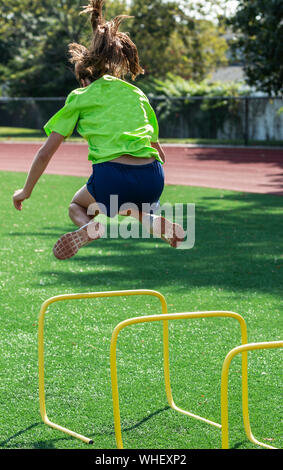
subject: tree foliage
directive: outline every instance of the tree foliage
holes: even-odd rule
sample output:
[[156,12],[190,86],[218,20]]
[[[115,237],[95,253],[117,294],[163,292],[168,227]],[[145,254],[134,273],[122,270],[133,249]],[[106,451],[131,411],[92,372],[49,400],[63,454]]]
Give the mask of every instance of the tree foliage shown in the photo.
[[130,28],[131,36],[138,47],[142,64],[144,65],[147,76],[164,78],[169,71],[188,79],[202,80],[219,65],[227,64],[226,56],[227,44],[223,36],[223,31],[210,21],[202,19],[197,19],[192,16],[176,2],[165,2],[161,0],[133,0],[130,12],[135,18]]
[[230,19],[229,23],[237,35],[233,47],[235,51],[240,51],[244,60],[244,67],[248,80],[249,84],[269,94],[283,94],[283,63],[282,59],[283,55],[283,4],[282,0],[239,0],[239,6],[235,16]]
[[2,15],[0,19],[0,46],[7,48],[7,55],[5,59],[5,71],[0,76],[1,81],[7,82],[9,87],[9,94],[16,96],[63,96],[77,84],[67,57],[67,44],[72,41],[81,40],[87,27],[86,18],[78,15],[78,10],[84,1],[78,0],[43,0],[39,1],[33,0],[0,0]]
[[[87,0],[0,0],[1,15],[0,20],[0,84],[5,84],[8,93],[13,96],[64,96],[77,85],[67,54],[67,45],[71,42],[78,42],[87,45],[91,32],[88,17],[78,14]],[[124,22],[122,29],[127,32],[138,47],[141,63],[145,70],[145,77],[165,79],[168,71],[187,79],[202,80],[219,65],[226,63],[225,53],[227,45],[220,27],[212,22],[190,14],[190,5],[201,13],[201,1],[186,0],[180,3],[174,0],[130,0],[105,0],[105,15],[107,20],[119,14],[128,14],[135,17]]]

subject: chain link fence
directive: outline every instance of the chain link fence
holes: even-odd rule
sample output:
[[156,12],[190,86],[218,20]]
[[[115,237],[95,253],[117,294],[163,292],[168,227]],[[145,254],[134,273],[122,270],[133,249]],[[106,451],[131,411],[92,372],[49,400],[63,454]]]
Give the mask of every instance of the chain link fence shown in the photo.
[[[278,112],[283,106],[283,98],[255,97],[184,97],[180,98],[148,96],[157,115],[160,129],[160,138],[201,139],[213,139],[223,141],[235,141],[246,144],[252,141],[283,141],[283,113]],[[65,97],[57,98],[0,98],[0,127],[14,127],[34,129],[41,129],[48,119],[64,105]]]
[[160,133],[162,137],[173,138],[209,139],[237,141],[247,144],[252,141],[283,141],[283,115],[279,111],[283,106],[283,98],[255,97],[220,97],[161,98],[153,97],[151,101],[154,108],[157,114],[160,126]]

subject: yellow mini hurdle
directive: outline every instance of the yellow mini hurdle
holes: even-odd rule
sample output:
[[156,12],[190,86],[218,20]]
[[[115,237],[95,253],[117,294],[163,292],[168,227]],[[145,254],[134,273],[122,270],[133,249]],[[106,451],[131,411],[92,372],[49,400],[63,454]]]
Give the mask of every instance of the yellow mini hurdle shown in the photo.
[[[123,449],[123,444],[120,419],[120,414],[116,356],[116,351],[118,336],[121,330],[130,325],[160,321],[163,321],[163,362],[166,397],[171,408],[178,412],[204,422],[221,430],[222,436],[222,449],[229,448],[228,431],[228,379],[229,369],[232,359],[238,354],[242,354],[242,403],[244,427],[248,439],[255,444],[270,449],[275,448],[255,439],[251,431],[248,408],[248,351],[258,349],[278,348],[283,347],[283,341],[263,343],[248,343],[246,323],[242,316],[234,312],[226,311],[211,311],[176,313],[168,313],[165,297],[157,291],[145,289],[131,290],[95,292],[59,295],[48,299],[42,304],[39,315],[38,336],[39,395],[40,411],[43,422],[53,428],[68,434],[89,444],[94,443],[91,439],[53,422],[48,419],[46,411],[44,376],[44,322],[46,311],[52,303],[65,300],[144,295],[156,297],[160,300],[162,314],[134,317],[120,322],[113,330],[110,349],[110,363],[114,421],[117,448]],[[241,334],[241,345],[231,350],[227,355],[223,364],[221,378],[221,424],[182,409],[175,405],[172,394],[170,379],[169,348],[169,337],[168,322],[172,320],[184,319],[207,318],[213,317],[234,318],[240,324]]]
[[206,419],[180,409],[174,403],[171,392],[169,372],[169,357],[165,354],[168,352],[167,345],[167,338],[164,343],[165,347],[164,354],[164,369],[166,393],[169,404],[172,409],[205,422],[221,429],[222,441],[222,449],[229,449],[228,432],[228,381],[229,367],[234,356],[240,353],[242,354],[242,403],[244,427],[247,436],[250,441],[255,444],[268,449],[274,449],[276,448],[256,440],[251,431],[249,416],[248,395],[248,374],[247,351],[257,349],[278,348],[283,347],[283,341],[260,343],[247,343],[247,329],[245,321],[239,314],[232,312],[188,312],[186,313],[177,313],[162,315],[153,315],[133,318],[123,321],[117,325],[113,332],[111,341],[110,354],[111,377],[113,406],[115,435],[117,447],[123,450],[123,443],[121,430],[119,400],[117,372],[116,357],[116,349],[118,337],[121,330],[128,326],[136,324],[159,321],[163,321],[165,325],[171,320],[200,318],[223,317],[227,317],[234,318],[239,321],[241,327],[242,345],[231,350],[227,355],[223,364],[221,376],[221,425]]
[[[176,313],[160,315],[153,315],[137,317],[125,320],[118,324],[114,330],[112,336],[110,350],[110,360],[111,376],[114,420],[114,424],[116,439],[116,444],[119,449],[123,448],[120,419],[118,386],[116,357],[116,349],[118,336],[121,330],[131,325],[150,322],[163,321],[164,341],[164,371],[166,395],[170,407],[176,411],[209,424],[217,428],[221,429],[221,424],[199,416],[184,410],[175,405],[172,395],[170,382],[169,361],[168,328],[168,321],[172,320],[185,319],[207,318],[218,317],[234,318],[240,323],[242,344],[247,344],[247,328],[244,319],[238,314],[233,312],[217,311],[205,311],[201,312],[196,312]],[[242,359],[242,383],[244,388],[247,389],[247,354],[243,352]]]
[[83,293],[65,294],[52,297],[46,300],[41,306],[39,315],[38,332],[38,357],[39,379],[39,394],[40,412],[43,422],[54,429],[61,431],[86,443],[91,444],[93,443],[92,439],[88,438],[69,429],[50,421],[46,412],[45,388],[44,371],[44,323],[46,311],[50,305],[56,302],[68,300],[85,299],[95,298],[116,297],[138,295],[147,295],[157,297],[161,303],[162,313],[167,313],[167,306],[166,301],[163,295],[156,291],[144,289],[146,290],[127,290],[117,291],[95,292]]
[[[283,347],[283,341],[272,341],[268,342],[262,342],[245,344],[234,348],[227,355],[223,364],[221,378],[221,411],[222,433],[222,449],[229,449],[228,428],[228,380],[229,368],[232,360],[236,355],[241,353],[243,354],[249,351],[262,349],[281,348]],[[249,421],[248,400],[248,388],[243,383],[242,396],[242,403],[244,427],[248,438],[251,442],[259,446],[269,449],[275,449],[275,447],[268,445],[257,440],[252,434]]]

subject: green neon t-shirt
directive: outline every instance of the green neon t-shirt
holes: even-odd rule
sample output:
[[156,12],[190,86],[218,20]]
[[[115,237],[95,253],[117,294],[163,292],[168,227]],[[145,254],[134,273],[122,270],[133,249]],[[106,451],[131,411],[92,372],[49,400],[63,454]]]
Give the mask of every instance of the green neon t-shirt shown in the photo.
[[145,94],[138,88],[118,78],[109,75],[105,75],[86,87],[73,90],[68,96],[64,106],[45,124],[44,129],[47,135],[54,131],[66,137],[71,135],[76,126],[79,134],[88,141],[88,159],[94,163],[102,163],[113,159],[125,154],[145,158],[155,157],[159,161],[163,163],[157,150],[151,147],[151,142],[158,142],[158,124],[156,116]]

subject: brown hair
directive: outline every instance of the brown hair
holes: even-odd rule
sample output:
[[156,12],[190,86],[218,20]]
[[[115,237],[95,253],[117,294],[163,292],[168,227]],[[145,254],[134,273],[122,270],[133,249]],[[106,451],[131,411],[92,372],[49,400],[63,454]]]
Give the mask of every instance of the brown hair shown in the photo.
[[144,72],[139,63],[139,58],[137,48],[126,33],[118,31],[120,25],[123,20],[131,17],[127,15],[120,15],[109,21],[105,21],[102,14],[102,8],[105,0],[89,0],[89,3],[80,14],[89,12],[93,35],[91,42],[88,48],[80,44],[74,43],[69,44],[70,62],[75,64],[75,74],[78,81],[88,78],[91,82],[101,77],[105,74],[109,74],[121,78],[130,73],[133,80],[140,74]]

